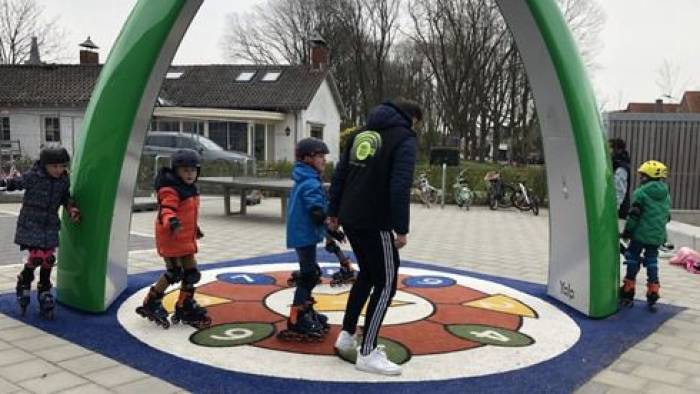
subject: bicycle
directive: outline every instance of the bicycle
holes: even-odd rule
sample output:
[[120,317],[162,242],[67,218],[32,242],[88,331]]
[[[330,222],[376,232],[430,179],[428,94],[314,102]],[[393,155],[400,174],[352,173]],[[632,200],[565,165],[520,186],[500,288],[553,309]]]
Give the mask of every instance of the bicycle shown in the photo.
[[432,204],[436,204],[442,195],[442,191],[436,188],[429,184],[429,181],[426,173],[422,172],[415,183],[415,194],[417,194],[422,203],[428,208],[430,208]]
[[491,210],[495,210],[499,208],[510,208],[513,204],[513,197],[515,193],[513,186],[504,183],[499,172],[495,171],[488,171],[484,178],[488,185],[487,193],[488,205]]
[[523,211],[532,211],[536,217],[539,213],[539,199],[534,193],[531,189],[527,188],[524,182],[520,181],[516,185],[515,191],[511,198],[513,204],[518,210]]
[[454,184],[453,183],[454,199],[459,208],[463,207],[468,211],[473,201],[473,193],[466,183],[466,179],[464,175],[466,170],[460,171]]

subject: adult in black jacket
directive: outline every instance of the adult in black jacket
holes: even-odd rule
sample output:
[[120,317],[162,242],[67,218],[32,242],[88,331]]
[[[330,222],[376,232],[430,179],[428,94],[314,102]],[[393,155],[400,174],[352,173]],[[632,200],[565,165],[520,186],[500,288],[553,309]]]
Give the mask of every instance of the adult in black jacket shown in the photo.
[[401,374],[401,368],[387,359],[383,351],[377,348],[378,333],[385,315],[395,293],[399,259],[398,249],[406,245],[409,230],[410,190],[413,178],[417,147],[416,135],[412,128],[422,119],[421,108],[409,100],[383,103],[372,110],[365,127],[352,136],[337,165],[330,190],[329,221],[331,230],[343,225],[359,264],[360,270],[357,280],[351,289],[342,329],[335,346],[341,351],[353,350],[355,342],[354,337],[359,316],[368,298],[370,299],[365,316],[363,341],[357,356],[356,368],[369,372],[385,374]]
[[609,139],[611,152],[611,156],[614,174],[614,181],[616,189],[616,199],[618,210],[618,219],[626,219],[628,213],[630,208],[630,194],[631,172],[630,165],[631,161],[630,156],[626,149],[625,141],[619,138]]

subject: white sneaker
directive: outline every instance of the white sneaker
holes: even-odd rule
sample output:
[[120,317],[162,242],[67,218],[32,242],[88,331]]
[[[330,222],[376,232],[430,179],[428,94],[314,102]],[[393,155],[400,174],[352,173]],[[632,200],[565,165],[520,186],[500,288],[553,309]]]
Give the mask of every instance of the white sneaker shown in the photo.
[[338,336],[334,346],[339,352],[346,352],[351,351],[357,347],[356,339],[354,335],[352,335],[346,331],[342,330]]
[[383,345],[378,345],[369,355],[365,356],[361,355],[359,346],[357,349],[356,369],[366,372],[388,375],[400,375],[402,371],[402,367],[394,363],[387,358]]

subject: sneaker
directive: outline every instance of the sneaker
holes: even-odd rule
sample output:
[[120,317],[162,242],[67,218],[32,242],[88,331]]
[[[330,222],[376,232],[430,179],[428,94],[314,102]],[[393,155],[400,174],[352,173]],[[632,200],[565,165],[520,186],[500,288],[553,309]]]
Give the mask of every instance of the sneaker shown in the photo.
[[354,335],[352,335],[345,330],[341,330],[340,334],[338,336],[334,346],[339,352],[346,352],[351,351],[357,347],[356,339]]
[[357,354],[356,369],[365,372],[388,375],[400,375],[402,371],[402,367],[394,363],[387,358],[383,345],[378,345],[369,355],[365,356],[361,355],[359,346],[357,349]]

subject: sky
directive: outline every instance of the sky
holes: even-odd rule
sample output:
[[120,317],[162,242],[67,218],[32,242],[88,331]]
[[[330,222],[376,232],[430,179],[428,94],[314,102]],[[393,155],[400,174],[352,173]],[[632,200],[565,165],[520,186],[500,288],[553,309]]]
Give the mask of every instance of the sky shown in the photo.
[[[663,94],[657,83],[660,69],[665,62],[678,70],[677,75],[679,82],[673,95],[678,101],[684,88],[700,90],[700,52],[697,39],[700,35],[700,24],[697,19],[700,14],[700,0],[601,0],[600,4],[606,13],[607,21],[601,37],[603,47],[596,60],[599,66],[591,75],[599,103],[607,109],[620,109],[628,102],[652,102]],[[46,17],[57,18],[57,24],[65,31],[68,44],[67,62],[78,62],[78,44],[89,36],[100,48],[100,57],[104,60],[136,0],[37,0],[44,8]],[[173,63],[180,64],[227,63],[222,48],[222,38],[226,30],[227,16],[233,12],[247,13],[257,4],[264,4],[264,0],[205,0],[186,35]]]

